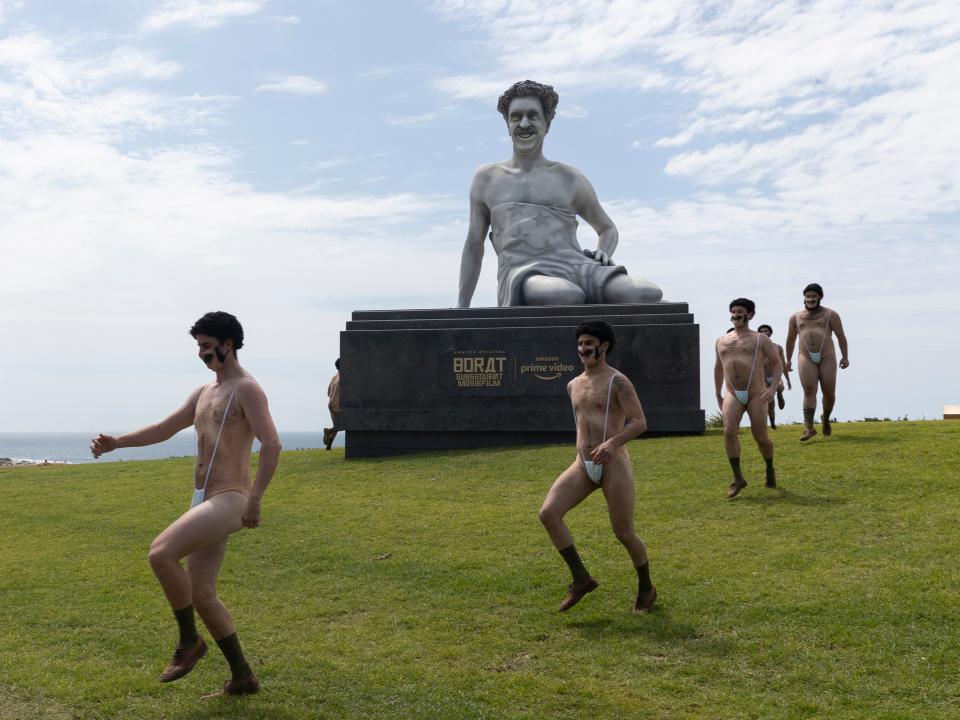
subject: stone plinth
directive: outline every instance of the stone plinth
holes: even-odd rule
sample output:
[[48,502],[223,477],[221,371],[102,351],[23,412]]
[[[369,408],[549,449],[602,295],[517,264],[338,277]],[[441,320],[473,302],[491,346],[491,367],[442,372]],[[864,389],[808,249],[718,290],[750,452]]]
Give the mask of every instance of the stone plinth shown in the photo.
[[372,311],[355,311],[340,338],[341,376],[341,407],[336,424],[346,431],[347,458],[393,455],[443,449],[574,442],[574,422],[565,384],[581,371],[573,329],[585,319],[603,319],[613,326],[618,340],[607,361],[627,375],[635,385],[646,414],[650,433],[703,433],[705,412],[700,408],[698,327],[684,302],[650,304]]

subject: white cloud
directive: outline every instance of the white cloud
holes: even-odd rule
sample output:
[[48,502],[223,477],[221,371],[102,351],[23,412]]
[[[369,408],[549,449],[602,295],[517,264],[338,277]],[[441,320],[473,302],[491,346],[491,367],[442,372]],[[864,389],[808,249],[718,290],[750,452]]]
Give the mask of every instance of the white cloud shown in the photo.
[[271,19],[276,23],[280,25],[297,25],[301,24],[301,20],[298,16],[292,15],[290,16],[273,16]]
[[428,112],[423,114],[404,116],[386,116],[385,123],[392,126],[418,126],[430,124],[438,118],[439,114],[435,112]]
[[7,15],[14,11],[21,9],[24,5],[24,0],[0,0],[0,23],[5,20]]
[[[480,73],[438,78],[434,86],[458,99],[492,98],[520,75],[550,82],[562,92],[573,88],[581,93],[613,88],[627,94],[654,88],[687,99],[690,109],[671,135],[649,142],[637,139],[632,146],[678,149],[666,162],[666,174],[713,188],[735,205],[738,190],[752,187],[777,208],[825,217],[833,225],[861,225],[865,217],[877,222],[915,222],[960,209],[960,147],[951,139],[960,105],[960,16],[953,1],[883,3],[818,1],[777,3],[649,2],[566,0],[558,4],[544,0],[524,2],[440,0],[433,5],[445,18],[471,24],[488,47],[491,67]],[[762,213],[740,219],[764,224]]]
[[162,30],[175,25],[182,24],[197,28],[209,28],[218,27],[231,18],[246,16],[258,13],[268,4],[268,0],[166,0],[153,12],[144,19],[141,25],[142,29],[149,32]]
[[300,95],[313,95],[325,93],[328,85],[324,82],[304,75],[292,75],[288,76],[279,76],[270,78],[269,82],[260,85],[254,90],[258,92],[276,92]]

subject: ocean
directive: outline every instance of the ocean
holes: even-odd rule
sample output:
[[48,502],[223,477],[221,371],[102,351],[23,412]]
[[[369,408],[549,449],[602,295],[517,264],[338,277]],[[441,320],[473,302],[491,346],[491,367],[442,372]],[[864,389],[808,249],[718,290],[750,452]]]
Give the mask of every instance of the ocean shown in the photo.
[[[0,433],[0,457],[18,461],[70,463],[86,463],[95,461],[89,451],[90,433]],[[166,442],[139,448],[123,448],[102,456],[100,462],[113,461],[151,460],[196,455],[196,438],[193,429],[179,433]],[[288,432],[280,431],[281,440],[284,450],[291,450],[323,447],[322,432]],[[342,447],[345,434],[339,433],[334,443],[334,447]],[[255,440],[253,448],[255,452],[260,448]]]

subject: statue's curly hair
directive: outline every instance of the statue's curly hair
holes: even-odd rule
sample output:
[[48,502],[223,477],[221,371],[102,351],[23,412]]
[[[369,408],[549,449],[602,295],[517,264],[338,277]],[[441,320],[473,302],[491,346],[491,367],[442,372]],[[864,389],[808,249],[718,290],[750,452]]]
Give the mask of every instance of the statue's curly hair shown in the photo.
[[552,86],[529,80],[524,80],[514,84],[503,93],[498,100],[497,108],[506,121],[508,116],[509,106],[513,99],[520,97],[535,97],[540,100],[548,126],[555,116],[559,98],[557,93]]

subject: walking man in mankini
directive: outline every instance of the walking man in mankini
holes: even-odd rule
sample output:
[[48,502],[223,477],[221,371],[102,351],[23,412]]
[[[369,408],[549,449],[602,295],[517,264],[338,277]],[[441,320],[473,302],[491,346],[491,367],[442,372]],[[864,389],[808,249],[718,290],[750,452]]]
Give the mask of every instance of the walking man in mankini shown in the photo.
[[[752,331],[747,327],[755,312],[755,303],[747,298],[737,298],[728,305],[734,330],[722,336],[716,341],[716,360],[714,374],[717,401],[723,417],[724,445],[733,473],[733,480],[727,491],[727,498],[735,498],[747,484],[740,467],[741,448],[739,438],[739,428],[744,412],[748,413],[752,433],[766,464],[765,487],[776,488],[776,477],[773,461],[773,442],[768,436],[766,422],[768,405],[774,397],[775,387],[767,384],[764,374],[764,361],[771,377],[778,378],[784,370],[775,344],[764,334]],[[721,395],[725,379],[727,395]]]
[[633,614],[650,612],[658,593],[651,581],[646,546],[634,530],[635,488],[631,464],[624,444],[640,435],[646,428],[646,419],[634,387],[629,379],[606,362],[606,357],[616,344],[613,329],[602,320],[580,323],[576,330],[578,353],[585,370],[568,384],[577,430],[577,457],[552,485],[538,514],[556,548],[569,566],[573,580],[558,610],[565,612],[598,587],[598,583],[585,568],[574,545],[572,536],[564,521],[564,515],[598,489],[603,490],[613,531],[629,554],[638,576],[638,588]]
[[[192,502],[189,509],[157,536],[150,547],[149,561],[173,611],[179,630],[179,640],[172,659],[160,676],[160,682],[169,682],[184,677],[207,652],[207,645],[196,629],[194,614],[195,609],[226,658],[232,674],[221,690],[208,696],[257,693],[261,685],[244,657],[231,614],[217,596],[217,579],[230,535],[242,528],[257,528],[261,519],[261,500],[277,467],[281,447],[262,387],[238,364],[237,352],[243,345],[243,328],[234,316],[224,312],[210,312],[198,320],[189,331],[198,344],[200,360],[216,375],[215,381],[194,390],[180,408],[163,421],[117,437],[101,434],[90,442],[95,458],[119,448],[144,446],[166,441],[179,431],[195,425],[198,441]],[[252,486],[249,479],[252,443],[255,436],[261,443],[256,480]],[[186,569],[179,562],[186,557]]]
[[[782,377],[776,377],[772,376],[768,361],[764,357],[764,368],[765,378],[768,386],[776,384],[776,393],[777,405],[781,411],[785,408],[785,403],[783,392],[784,386],[783,379],[786,379],[787,388],[792,390],[792,385],[787,366],[786,360],[783,347],[776,343],[774,343],[780,358],[783,370]],[[776,430],[776,409],[772,397],[768,407],[768,414],[771,429]],[[772,339],[772,327],[767,324],[762,324],[757,328],[757,332],[761,333]]]
[[792,315],[788,321],[788,334],[786,344],[786,372],[792,371],[792,358],[794,346],[799,338],[798,360],[800,381],[804,392],[803,409],[805,429],[800,441],[806,441],[818,434],[814,422],[816,412],[818,383],[822,393],[823,412],[821,418],[824,437],[831,436],[831,415],[836,398],[837,361],[832,336],[836,335],[841,354],[838,367],[845,370],[849,365],[847,340],[839,314],[833,310],[822,305],[823,289],[818,283],[811,283],[803,291],[804,309]]

